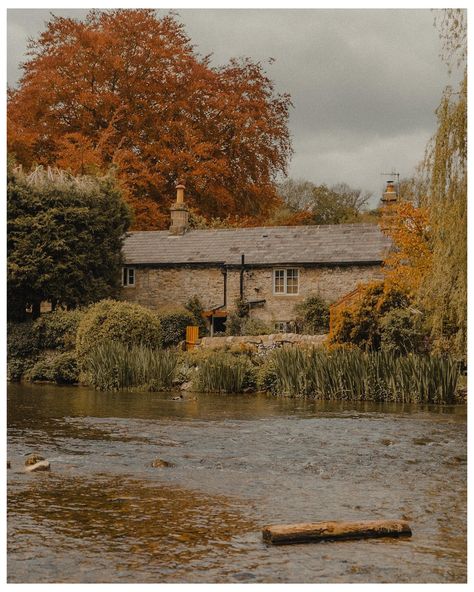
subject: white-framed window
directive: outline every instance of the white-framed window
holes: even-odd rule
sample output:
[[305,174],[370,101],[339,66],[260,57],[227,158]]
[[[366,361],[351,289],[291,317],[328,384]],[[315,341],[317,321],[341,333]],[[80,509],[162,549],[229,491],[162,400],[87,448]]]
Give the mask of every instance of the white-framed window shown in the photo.
[[283,269],[274,269],[273,278],[273,290],[274,294],[291,295],[297,295],[299,291],[299,270],[296,268],[287,268]]
[[133,267],[123,267],[122,270],[122,286],[127,287],[134,287],[135,285],[135,268]]

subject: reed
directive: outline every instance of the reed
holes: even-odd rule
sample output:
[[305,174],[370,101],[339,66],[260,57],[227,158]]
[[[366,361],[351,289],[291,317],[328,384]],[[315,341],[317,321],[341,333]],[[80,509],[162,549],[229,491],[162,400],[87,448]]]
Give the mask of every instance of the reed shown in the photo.
[[194,380],[194,388],[199,391],[203,392],[236,393],[241,392],[247,388],[255,386],[255,374],[250,361],[246,355],[233,355],[229,353],[213,352],[207,357],[201,360],[198,364],[198,369],[197,374]]
[[106,341],[92,349],[84,358],[84,368],[87,378],[87,382],[99,390],[125,390],[137,387],[147,388],[149,390],[158,390],[171,388],[177,363],[177,357],[174,352],[167,350],[152,349],[144,346],[127,346],[118,342]]
[[415,355],[397,356],[385,351],[367,353],[357,349],[329,352],[317,349],[305,350],[294,348],[286,348],[273,351],[267,365],[268,371],[261,376],[261,384],[271,392],[288,396],[340,400],[363,400],[447,404],[454,403],[456,399],[456,390],[460,373],[458,364],[449,357],[439,356]]

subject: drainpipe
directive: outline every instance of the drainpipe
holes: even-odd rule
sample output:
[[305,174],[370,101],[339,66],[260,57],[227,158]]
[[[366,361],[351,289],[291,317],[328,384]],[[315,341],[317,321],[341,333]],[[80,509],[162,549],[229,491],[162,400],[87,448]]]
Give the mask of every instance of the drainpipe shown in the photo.
[[227,300],[227,270],[224,266],[221,271],[221,272],[223,276],[223,306],[224,310],[226,308]]
[[244,278],[245,260],[245,256],[243,253],[241,256],[241,260],[240,281],[240,300],[243,301],[244,289]]

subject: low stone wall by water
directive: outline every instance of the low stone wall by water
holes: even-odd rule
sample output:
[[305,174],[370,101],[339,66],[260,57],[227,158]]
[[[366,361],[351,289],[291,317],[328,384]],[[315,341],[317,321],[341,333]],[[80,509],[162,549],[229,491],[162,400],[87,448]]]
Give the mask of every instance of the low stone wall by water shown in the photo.
[[204,349],[210,349],[215,350],[219,349],[240,350],[252,350],[257,351],[262,350],[273,349],[284,346],[319,346],[323,344],[327,336],[326,334],[318,335],[307,335],[292,333],[279,333],[275,334],[254,336],[230,336],[204,337],[197,343],[196,347]]

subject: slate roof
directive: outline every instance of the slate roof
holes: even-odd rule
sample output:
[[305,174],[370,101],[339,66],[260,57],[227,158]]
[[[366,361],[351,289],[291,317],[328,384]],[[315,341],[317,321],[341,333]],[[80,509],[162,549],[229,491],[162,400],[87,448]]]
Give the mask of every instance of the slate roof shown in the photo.
[[124,242],[123,251],[126,264],[163,266],[177,264],[216,264],[239,265],[243,253],[247,265],[281,265],[285,264],[314,265],[325,265],[378,263],[382,261],[391,244],[390,239],[384,235],[376,224],[342,224],[338,225],[266,227],[223,229],[192,230],[180,236],[171,236],[168,231],[136,231],[128,233]]

